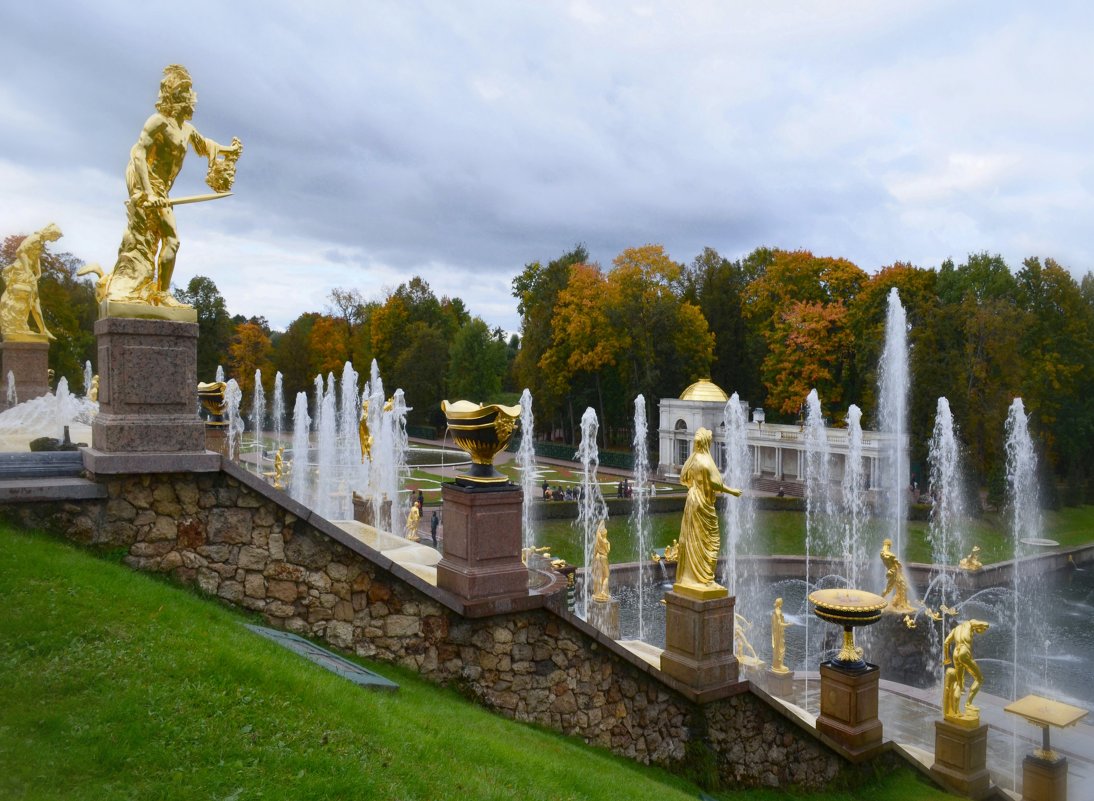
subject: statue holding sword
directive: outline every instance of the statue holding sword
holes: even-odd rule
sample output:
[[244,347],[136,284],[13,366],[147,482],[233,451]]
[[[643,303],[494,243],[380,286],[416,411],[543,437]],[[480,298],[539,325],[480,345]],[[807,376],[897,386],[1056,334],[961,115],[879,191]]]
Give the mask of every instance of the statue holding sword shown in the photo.
[[[157,306],[183,306],[169,292],[179,244],[173,206],[228,196],[234,178],[236,162],[242,151],[242,143],[236,137],[228,147],[202,136],[191,123],[197,100],[189,73],[181,65],[170,65],[164,69],[155,112],[146,121],[131,152],[126,171],[128,224],[121,243],[114,271],[100,281],[99,299]],[[171,200],[168,195],[181,169],[188,146],[208,159],[209,169],[206,181],[215,193]]]

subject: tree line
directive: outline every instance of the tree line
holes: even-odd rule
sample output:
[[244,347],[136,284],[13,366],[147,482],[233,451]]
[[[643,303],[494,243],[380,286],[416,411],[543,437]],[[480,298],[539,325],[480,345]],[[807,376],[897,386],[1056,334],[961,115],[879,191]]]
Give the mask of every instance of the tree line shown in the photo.
[[[605,269],[579,244],[552,261],[527,263],[511,282],[520,317],[520,334],[510,334],[472,314],[461,298],[439,297],[417,276],[372,301],[351,287],[332,290],[325,310],[303,312],[283,330],[273,330],[265,318],[231,315],[213,280],[198,276],[175,294],[198,309],[198,380],[211,380],[221,363],[249,394],[258,368],[269,397],[275,372],[281,371],[286,399],[311,388],[316,374],[339,373],[348,359],[363,373],[375,358],[389,391],[401,386],[411,407],[410,423],[443,427],[442,398],[515,403],[521,388],[529,387],[535,399],[538,436],[574,443],[582,411],[589,405],[598,410],[603,447],[629,446],[635,396],[645,396],[652,437],[656,436],[658,398],[677,396],[692,381],[703,376],[766,411],[769,422],[796,422],[809,389],[816,387],[832,425],[841,425],[851,403],[864,409],[864,425],[876,428],[877,380],[889,290],[896,287],[908,316],[911,357],[910,429],[913,466],[922,476],[938,396],[947,397],[959,426],[967,466],[979,486],[999,481],[1004,462],[1003,423],[1012,397],[1022,396],[1044,460],[1073,492],[1094,479],[1094,273],[1077,280],[1053,259],[1028,258],[1014,271],[1000,256],[980,253],[930,269],[897,262],[870,275],[847,259],[762,247],[735,261],[707,247],[688,264],[674,261],[659,244],[625,249]],[[47,325],[57,337],[50,350],[50,367],[83,392],[83,363],[95,359],[93,283],[74,275],[82,261],[70,253],[43,254],[40,292]],[[0,258],[9,264],[23,236],[9,236],[0,244]]]

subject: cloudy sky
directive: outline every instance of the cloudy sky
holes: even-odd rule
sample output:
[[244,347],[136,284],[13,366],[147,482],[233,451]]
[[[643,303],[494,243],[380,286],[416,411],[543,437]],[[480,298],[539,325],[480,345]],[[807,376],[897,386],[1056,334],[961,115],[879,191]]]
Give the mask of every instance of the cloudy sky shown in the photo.
[[[1094,7],[1082,2],[693,2],[316,2],[56,3],[5,3],[0,15],[5,49],[0,92],[0,236],[59,223],[66,236],[55,246],[110,268],[125,224],[123,172],[130,148],[153,106],[163,65],[179,62],[190,69],[200,99],[193,124],[223,144],[238,135],[245,145],[232,198],[177,209],[181,246],[175,282],[200,274],[214,278],[233,313],[262,314],[281,328],[303,311],[322,310],[331,287],[354,287],[375,300],[417,273],[439,294],[458,295],[493,326],[519,327],[509,284],[526,262],[552,259],[581,241],[604,266],[624,247],[661,242],[676,260],[688,263],[707,245],[734,259],[763,244],[847,257],[869,272],[901,259],[926,267],[983,250],[1001,253],[1015,269],[1026,256],[1054,257],[1079,277],[1094,267],[1094,46]],[[173,195],[204,193],[204,161],[192,153]]]

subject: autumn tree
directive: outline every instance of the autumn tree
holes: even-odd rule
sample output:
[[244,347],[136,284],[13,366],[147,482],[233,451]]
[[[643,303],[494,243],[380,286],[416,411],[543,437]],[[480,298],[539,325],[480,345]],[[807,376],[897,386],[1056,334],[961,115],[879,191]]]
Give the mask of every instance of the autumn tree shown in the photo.
[[244,394],[248,397],[254,390],[255,370],[261,370],[264,384],[272,385],[272,347],[270,338],[260,325],[254,322],[245,322],[236,326],[229,348],[228,363],[229,372],[236,380]]
[[492,332],[481,318],[475,317],[461,327],[451,344],[447,394],[453,399],[467,399],[483,402],[490,402],[500,393],[507,366],[507,350],[503,332],[499,330]]
[[325,376],[330,373],[340,376],[344,365],[350,356],[349,333],[339,320],[327,315],[319,315],[315,319],[307,338],[307,342],[310,359],[310,372],[313,376],[318,374]]

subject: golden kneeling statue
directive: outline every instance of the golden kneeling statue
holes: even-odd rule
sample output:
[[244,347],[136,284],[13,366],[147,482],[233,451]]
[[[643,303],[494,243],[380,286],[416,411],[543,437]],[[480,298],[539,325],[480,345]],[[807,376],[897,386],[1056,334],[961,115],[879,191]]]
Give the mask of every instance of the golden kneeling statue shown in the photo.
[[886,569],[886,586],[881,595],[887,598],[892,593],[888,608],[895,612],[902,614],[907,614],[915,611],[915,607],[910,604],[908,598],[908,587],[901,562],[891,550],[892,540],[887,538],[884,540],[880,557]]
[[775,598],[773,611],[771,617],[771,629],[772,657],[771,670],[775,673],[790,673],[790,669],[785,666],[785,630],[788,625],[782,612],[783,598]]
[[712,434],[707,428],[698,428],[694,438],[694,449],[681,470],[680,481],[688,490],[681,524],[678,561],[674,591],[699,599],[725,597],[728,591],[714,580],[716,565],[720,550],[720,538],[717,512],[715,506],[716,494],[720,492],[741,496],[741,490],[727,487],[723,484],[721,475],[710,453]]
[[[943,644],[943,665],[953,665],[946,670],[943,694],[943,712],[945,720],[962,725],[974,727],[979,725],[979,708],[972,703],[980,689],[983,678],[980,668],[973,658],[972,644],[974,635],[988,631],[989,623],[974,619],[959,624],[950,631]],[[963,711],[961,707],[961,698],[965,691],[965,683],[966,675],[971,675],[973,681],[968,690]]]
[[[38,284],[41,274],[40,260],[47,242],[57,241],[62,235],[60,228],[52,223],[40,230],[25,237],[16,250],[15,262],[3,268],[4,291],[0,299],[0,333],[5,341],[43,341],[55,339],[45,326],[40,302]],[[35,332],[29,328],[28,317],[33,319],[39,331]]]
[[601,602],[607,602],[611,600],[609,585],[610,566],[608,556],[610,552],[610,543],[608,539],[605,521],[601,520],[597,528],[593,552],[592,579],[593,600]]
[[970,554],[959,561],[959,567],[967,571],[974,572],[980,570],[983,566],[979,558],[980,550],[980,546],[974,545]]
[[734,653],[740,662],[755,664],[763,664],[746,636],[752,627],[750,622],[741,614],[734,612]]
[[[179,244],[173,205],[212,199],[227,195],[235,175],[235,164],[243,149],[237,138],[227,147],[202,136],[189,121],[193,115],[197,99],[189,73],[180,64],[165,67],[154,114],[145,123],[131,152],[126,172],[128,221],[113,272],[99,280],[98,298],[132,304],[179,307],[184,305],[172,297],[169,291]],[[168,195],[182,167],[188,146],[207,158],[209,166],[206,182],[216,194],[171,200]]]

